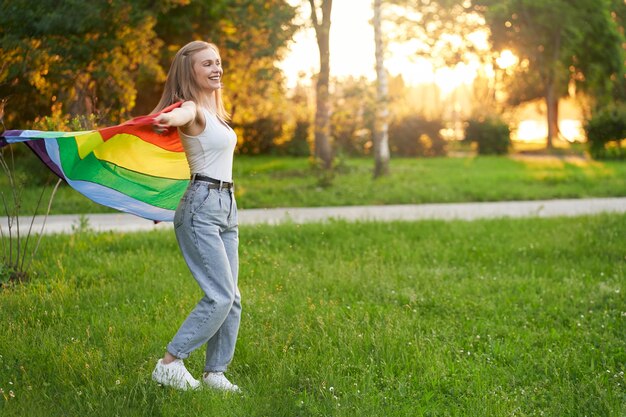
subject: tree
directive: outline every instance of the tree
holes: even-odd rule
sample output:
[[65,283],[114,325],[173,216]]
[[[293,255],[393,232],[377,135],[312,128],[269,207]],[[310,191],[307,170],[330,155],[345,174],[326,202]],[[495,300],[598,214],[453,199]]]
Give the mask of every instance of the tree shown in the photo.
[[606,3],[606,7],[598,11],[596,2],[587,2],[580,6],[586,8],[580,12],[586,16],[585,35],[581,37],[581,42],[573,59],[574,63],[572,76],[578,90],[585,92],[593,100],[591,106],[594,111],[605,107],[616,101],[626,101],[626,80],[624,72],[626,68],[626,38],[624,32],[626,17],[626,3],[622,0],[613,0]]
[[[203,39],[216,43],[221,51],[225,74],[224,81],[225,103],[235,125],[251,124],[257,119],[273,116],[283,101],[284,92],[282,87],[283,75],[274,63],[282,58],[286,45],[297,28],[292,22],[296,10],[284,0],[221,0],[208,2],[204,0],[190,0],[187,5],[179,6],[164,14],[158,16],[157,35],[168,45],[174,46],[165,51],[162,61],[163,66],[168,65],[176,48],[193,39]],[[155,94],[160,95],[162,85],[158,84],[153,87]],[[153,107],[154,99],[145,98],[147,102]]]
[[390,6],[390,21],[394,23],[398,29],[394,40],[400,42],[409,42],[414,48],[415,55],[430,60],[435,68],[453,66],[461,62],[468,62],[477,59],[481,60],[488,59],[474,35],[484,29],[484,20],[480,14],[472,10],[470,1],[454,0],[385,0]]
[[0,65],[0,98],[10,96],[5,119],[7,123],[25,125],[43,115],[67,113],[85,115],[96,113],[106,116],[105,123],[117,122],[130,116],[132,112],[147,113],[153,109],[161,93],[165,74],[173,55],[180,46],[194,39],[210,40],[221,47],[224,57],[227,107],[234,115],[234,123],[246,124],[269,115],[282,95],[282,75],[275,64],[296,29],[292,22],[296,10],[284,0],[212,0],[170,0],[159,2],[144,0],[97,0],[87,3],[77,0],[52,1],[0,0],[0,51],[3,59]]
[[51,107],[72,115],[98,113],[111,119],[123,118],[134,107],[137,94],[135,83],[142,74],[149,74],[150,78],[158,80],[164,76],[162,68],[158,65],[158,53],[162,44],[154,32],[155,16],[138,0],[128,2],[112,1],[97,1],[87,4],[76,0],[31,2],[22,0],[4,0],[0,17],[0,50],[4,61],[0,69],[0,96],[10,96],[7,112],[7,120],[21,124],[43,114],[49,114]]
[[374,137],[374,153],[375,161],[374,178],[389,174],[389,162],[390,156],[388,138],[388,87],[387,76],[384,64],[384,45],[382,33],[382,9],[381,0],[374,0],[374,17],[373,21],[375,37],[376,70],[377,78],[377,94],[376,117]]
[[[573,81],[579,90],[585,91],[600,105],[608,100],[626,95],[624,85],[624,24],[626,4],[621,0],[424,0],[417,2],[407,0],[389,0],[401,7],[402,13],[395,20],[407,36],[419,40],[418,54],[438,56],[439,64],[449,65],[469,59],[479,59],[489,64],[501,50],[509,49],[519,57],[519,65],[507,71],[512,73],[503,80],[508,93],[507,104],[514,105],[540,98],[546,102],[548,126],[547,146],[552,148],[552,140],[558,136],[558,111],[559,99],[568,93],[568,87]],[[485,26],[489,29],[492,52],[481,50],[471,40],[470,35]]]
[[329,45],[332,4],[332,0],[321,0],[321,16],[318,16],[319,12],[314,0],[309,0],[311,11],[311,18],[315,31],[319,50],[320,60],[320,70],[317,78],[316,95],[315,136],[315,156],[321,160],[323,168],[328,170],[332,168],[332,153],[330,145],[330,119],[329,96],[330,60],[330,52]]
[[[597,94],[605,88],[601,85],[603,81],[621,79],[623,72],[623,35],[620,36],[615,19],[611,15],[611,0],[475,0],[474,9],[483,13],[490,28],[492,44],[496,50],[511,49],[520,59],[521,65],[516,73],[517,82],[521,84],[519,91],[524,91],[524,96],[516,97],[519,102],[530,100],[539,95],[546,102],[548,128],[547,147],[552,148],[554,139],[559,135],[558,122],[559,99],[567,93],[569,84],[572,79],[584,89]],[[537,94],[527,94],[535,90]]]

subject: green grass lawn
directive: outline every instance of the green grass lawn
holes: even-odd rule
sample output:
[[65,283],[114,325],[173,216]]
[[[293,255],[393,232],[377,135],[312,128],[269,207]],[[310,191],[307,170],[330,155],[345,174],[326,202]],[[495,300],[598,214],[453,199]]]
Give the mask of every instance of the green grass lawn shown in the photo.
[[[239,208],[252,208],[427,203],[528,200],[568,198],[626,196],[626,162],[595,162],[578,158],[530,157],[520,160],[509,157],[484,157],[409,159],[392,159],[391,164],[391,175],[377,180],[372,179],[373,160],[369,159],[348,159],[341,162],[330,186],[323,186],[320,177],[306,158],[254,157],[236,156],[234,171]],[[67,186],[62,186],[57,194],[52,207],[52,214],[91,213],[113,211],[91,202]],[[27,179],[28,186],[23,191],[23,214],[32,214],[42,187]],[[31,161],[27,166],[33,171],[40,163]],[[8,190],[6,179],[0,177],[0,186]],[[40,178],[46,173],[39,171],[29,176]],[[25,172],[21,178],[29,178]]]
[[[169,340],[201,294],[186,269],[171,231],[122,234],[81,232],[74,235],[45,237],[34,267],[38,273],[30,283],[0,290],[2,329],[0,336],[0,416],[391,416],[626,416],[626,278],[626,214],[571,218],[482,220],[473,222],[341,223],[245,227],[241,229],[241,276],[244,312],[236,355],[228,376],[246,391],[243,396],[203,392],[178,392],[152,384],[149,373]],[[203,352],[195,352],[186,363],[196,376],[202,369]],[[457,167],[482,161],[462,160],[449,163]],[[510,163],[485,159],[486,164]],[[419,161],[421,167],[437,161]],[[381,196],[385,187],[371,193]]]

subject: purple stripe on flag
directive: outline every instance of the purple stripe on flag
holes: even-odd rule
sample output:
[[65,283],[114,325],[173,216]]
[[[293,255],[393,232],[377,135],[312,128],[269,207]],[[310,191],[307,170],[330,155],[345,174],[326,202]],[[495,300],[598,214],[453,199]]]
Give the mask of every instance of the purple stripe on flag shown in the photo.
[[45,141],[41,140],[34,141],[24,142],[39,158],[44,164],[60,178],[65,180],[64,176],[57,165],[52,161],[47,152],[46,147]]

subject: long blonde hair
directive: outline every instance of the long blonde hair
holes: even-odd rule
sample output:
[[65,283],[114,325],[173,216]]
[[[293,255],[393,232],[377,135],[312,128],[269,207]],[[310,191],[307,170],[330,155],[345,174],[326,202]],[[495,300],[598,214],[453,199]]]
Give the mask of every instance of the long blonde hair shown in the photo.
[[[157,113],[170,105],[180,101],[193,101],[197,104],[201,105],[207,100],[202,97],[201,90],[197,84],[193,75],[193,55],[202,50],[212,48],[220,58],[219,50],[215,44],[202,41],[192,41],[181,48],[176,54],[169,70],[162,95],[158,104],[155,108],[152,113]],[[218,116],[227,122],[231,118],[223,104],[221,88],[213,92],[215,108]]]

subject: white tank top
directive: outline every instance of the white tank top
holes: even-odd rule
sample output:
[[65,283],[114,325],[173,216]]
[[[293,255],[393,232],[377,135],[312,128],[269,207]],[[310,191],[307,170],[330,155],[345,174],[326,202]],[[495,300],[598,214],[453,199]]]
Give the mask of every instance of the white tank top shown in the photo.
[[210,177],[219,180],[227,182],[232,182],[232,175],[233,155],[237,140],[236,133],[215,115],[202,108],[205,120],[205,128],[203,132],[196,136],[191,136],[185,135],[179,128],[178,132],[182,142],[191,172],[193,174],[198,174]]

